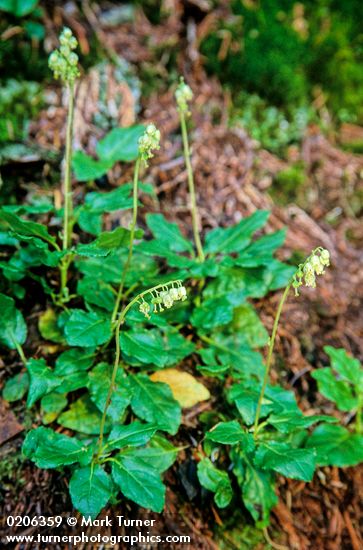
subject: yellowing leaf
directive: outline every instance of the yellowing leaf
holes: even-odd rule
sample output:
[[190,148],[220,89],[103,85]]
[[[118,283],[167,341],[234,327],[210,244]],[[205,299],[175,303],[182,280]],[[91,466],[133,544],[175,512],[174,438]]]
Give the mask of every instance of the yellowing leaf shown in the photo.
[[54,342],[59,343],[64,343],[65,339],[57,323],[57,317],[56,312],[52,309],[48,309],[42,313],[39,319],[38,325],[39,331],[44,339]]
[[183,408],[191,407],[201,401],[208,400],[210,397],[210,392],[205,386],[200,383],[190,374],[186,372],[183,372],[173,368],[168,368],[154,373],[149,377],[155,382],[163,382],[169,385],[175,398]]

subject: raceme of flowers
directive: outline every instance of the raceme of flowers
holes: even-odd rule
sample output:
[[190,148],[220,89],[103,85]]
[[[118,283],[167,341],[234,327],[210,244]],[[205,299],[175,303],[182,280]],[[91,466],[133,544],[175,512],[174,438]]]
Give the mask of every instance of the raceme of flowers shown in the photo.
[[143,296],[141,302],[139,302],[139,311],[149,320],[152,306],[153,306],[153,313],[156,313],[164,311],[164,307],[170,309],[174,303],[180,300],[184,302],[187,298],[187,292],[181,281],[172,282],[170,288],[166,285],[160,290],[151,290],[147,295],[150,299],[150,303]]
[[156,150],[160,148],[160,137],[161,139],[160,131],[151,122],[146,128],[144,134],[140,137],[138,142],[140,158],[147,164],[148,160],[153,157],[153,150]]
[[175,92],[175,96],[178,107],[178,109],[181,113],[188,114],[189,111],[188,104],[193,98],[193,93],[191,88],[186,84],[182,78],[181,78],[180,82]]
[[74,51],[78,45],[77,39],[73,35],[71,29],[65,27],[60,36],[60,48],[52,52],[49,58],[49,67],[53,72],[56,79],[60,78],[65,83],[71,84],[79,77],[80,73],[78,69],[78,56]]
[[325,267],[330,266],[330,256],[329,251],[321,247],[317,247],[308,257],[304,263],[300,264],[293,278],[292,285],[295,290],[295,295],[298,296],[298,288],[303,285],[314,288],[316,287],[316,276],[325,274]]

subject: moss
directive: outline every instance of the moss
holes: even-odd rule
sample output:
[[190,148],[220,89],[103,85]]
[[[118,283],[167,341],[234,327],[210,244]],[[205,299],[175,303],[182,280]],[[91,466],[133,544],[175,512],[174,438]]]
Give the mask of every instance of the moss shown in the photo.
[[305,174],[303,165],[301,163],[297,163],[281,171],[275,176],[270,193],[274,200],[280,204],[285,205],[292,202],[297,202],[302,185],[303,186],[305,179]]

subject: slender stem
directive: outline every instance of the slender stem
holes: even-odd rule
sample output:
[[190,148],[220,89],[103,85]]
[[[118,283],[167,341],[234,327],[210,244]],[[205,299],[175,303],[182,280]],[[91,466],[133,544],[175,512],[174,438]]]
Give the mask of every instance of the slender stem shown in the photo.
[[[110,384],[100,425],[100,435],[98,441],[98,447],[96,457],[96,461],[98,460],[102,452],[104,433],[105,425],[107,416],[107,412],[111,402],[112,394],[114,390],[116,378],[120,360],[120,330],[123,323],[128,312],[133,305],[141,300],[145,295],[150,294],[158,289],[165,288],[166,284],[160,284],[142,292],[132,299],[123,309],[117,321],[115,332],[116,348],[115,358]],[[177,280],[166,283],[169,285],[177,284],[181,282]]]
[[64,216],[63,239],[63,250],[68,249],[71,239],[71,221],[73,214],[73,207],[71,183],[71,162],[72,152],[73,130],[74,106],[74,83],[70,83],[68,88],[69,90],[69,103],[67,124],[66,137],[65,163],[64,184],[63,192],[64,194]]
[[199,260],[199,261],[203,262],[205,258],[201,242],[199,231],[200,224],[195,192],[194,180],[190,157],[190,152],[185,115],[183,112],[179,111],[184,151],[185,160],[187,171],[190,200],[190,204],[192,219],[193,234]]
[[130,241],[128,255],[122,274],[121,282],[120,283],[114,308],[111,319],[111,324],[115,323],[119,309],[126,277],[128,271],[131,263],[133,251],[134,239],[135,232],[137,219],[138,207],[138,181],[141,159],[137,158],[135,165],[133,184],[133,215],[130,230]]
[[[69,95],[69,100],[67,124],[66,137],[65,162],[65,168],[63,186],[64,207],[63,230],[63,239],[62,246],[63,250],[67,250],[71,243],[71,236],[73,224],[73,206],[71,182],[71,170],[72,154],[73,132],[74,110],[74,84],[73,82],[68,85]],[[66,257],[64,257],[61,262],[60,269],[61,284],[60,285],[60,300],[67,296],[67,276],[70,260]]]
[[255,438],[257,433],[262,404],[263,399],[266,388],[268,382],[275,340],[277,332],[279,321],[283,307],[290,290],[292,283],[290,282],[286,287],[282,296],[279,303],[273,327],[272,334],[269,340],[269,346],[264,377],[258,401],[255,418],[254,425],[254,436]]
[[363,400],[363,396],[359,394],[358,399],[358,405],[356,413],[356,433],[360,434],[363,432],[362,425],[362,416]]
[[13,340],[15,346],[22,361],[24,365],[25,367],[27,363],[27,360],[24,353],[22,346],[15,340]]

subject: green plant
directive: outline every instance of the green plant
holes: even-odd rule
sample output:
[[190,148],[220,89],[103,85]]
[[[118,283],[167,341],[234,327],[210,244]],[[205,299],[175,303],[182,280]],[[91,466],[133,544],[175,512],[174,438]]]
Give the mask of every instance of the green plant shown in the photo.
[[186,123],[186,118],[189,114],[188,103],[193,99],[193,93],[190,87],[181,80],[179,85],[176,89],[175,96],[178,108],[182,133],[184,153],[188,176],[188,182],[190,198],[190,208],[192,216],[193,234],[199,260],[204,262],[204,254],[199,233],[199,219],[196,201],[195,189],[193,172],[191,164],[188,137]]
[[[84,515],[96,516],[108,502],[116,503],[120,495],[156,512],[163,510],[165,491],[162,474],[177,459],[178,449],[167,437],[176,436],[182,420],[182,408],[210,398],[211,393],[220,396],[213,409],[199,416],[200,425],[206,434],[203,454],[197,457],[200,483],[214,494],[218,506],[225,507],[233,497],[229,474],[222,469],[229,459],[241,486],[244,503],[256,521],[266,526],[271,508],[276,501],[274,472],[306,480],[311,479],[316,465],[314,433],[310,436],[305,429],[317,422],[334,429],[331,416],[303,416],[292,393],[268,382],[274,339],[283,303],[291,287],[315,286],[315,279],[329,262],[328,253],[319,247],[298,269],[275,259],[275,253],[285,240],[285,230],[261,235],[270,213],[258,210],[233,226],[206,231],[203,241],[198,230],[198,215],[191,164],[188,175],[193,223],[193,234],[197,251],[177,225],[158,213],[146,214],[147,238],[136,226],[139,190],[151,191],[138,181],[141,161],[147,161],[159,144],[160,135],[154,126],[148,126],[137,139],[130,129],[128,144],[119,145],[118,157],[124,148],[132,151],[135,162],[134,181],[109,192],[85,192],[82,204],[70,207],[74,242],[61,249],[53,228],[61,225],[63,213],[35,196],[29,204],[5,206],[0,210],[0,241],[4,247],[0,301],[3,313],[0,323],[0,345],[18,353],[23,365],[6,383],[2,396],[12,403],[26,396],[26,405],[39,425],[27,433],[23,447],[24,456],[41,468],[56,468],[70,475],[69,487],[73,505]],[[250,301],[285,287],[271,341]],[[32,324],[33,315],[29,315],[28,284],[35,288],[43,309],[37,326],[41,343],[34,358],[25,323]],[[133,210],[130,230],[120,226],[103,232],[103,215],[118,210]],[[67,255],[72,257],[68,272],[69,296],[61,301],[54,273]],[[177,107],[182,110],[191,96],[183,84]],[[216,468],[214,446],[226,445],[227,453],[220,453],[224,460]],[[258,350],[269,343],[270,349],[266,366]],[[185,372],[185,358],[193,374]],[[185,125],[184,144],[189,148]],[[202,384],[207,378],[211,392]],[[32,219],[41,216],[45,223]]]
[[330,358],[332,365],[333,366],[317,369],[312,373],[313,378],[317,380],[319,392],[327,398],[334,402],[339,410],[344,411],[356,410],[356,432],[362,434],[363,381],[363,373],[362,366],[358,360],[348,355],[344,349],[336,349],[328,345],[324,349]]
[[[312,479],[316,464],[315,459],[315,452],[313,448],[301,448],[305,428],[320,421],[335,422],[334,418],[323,416],[304,416],[297,404],[293,394],[278,386],[272,386],[268,383],[276,335],[282,309],[291,289],[298,295],[298,289],[304,284],[311,287],[316,287],[315,276],[324,274],[324,268],[329,265],[329,254],[327,250],[320,248],[314,250],[304,262],[300,264],[286,286],[278,306],[271,335],[269,339],[267,359],[262,381],[250,379],[228,389],[228,398],[238,411],[237,418],[243,419],[244,427],[240,425],[240,420],[233,420],[219,423],[206,434],[206,449],[212,453],[212,443],[228,445],[234,473],[241,488],[244,504],[259,525],[265,527],[269,522],[270,509],[278,502],[274,490],[274,471],[284,476],[308,481]],[[221,507],[228,505],[233,495],[229,478],[226,473],[217,469],[207,457],[198,464],[198,476],[202,485],[215,493],[216,504]]]
[[[140,165],[142,161],[147,165],[148,160],[153,157],[152,150],[159,149],[160,133],[153,124],[149,124],[145,130],[144,134],[139,138],[138,147],[138,156],[135,164],[133,186],[133,216],[130,231],[130,241],[128,254],[126,262],[123,267],[121,279],[111,320],[112,323],[115,323],[119,309],[124,287],[126,277],[129,270],[132,259],[138,207],[138,182]],[[119,327],[119,321],[116,326]]]
[[138,141],[144,132],[145,128],[143,125],[137,125],[126,128],[115,128],[108,132],[104,138],[97,143],[96,150],[99,159],[94,159],[81,151],[76,151],[73,156],[73,167],[76,178],[79,182],[93,180],[101,177],[109,171],[114,166],[116,162],[128,162],[136,160],[139,154]]

